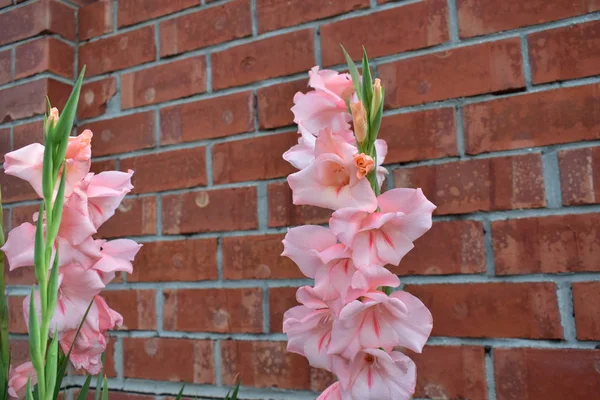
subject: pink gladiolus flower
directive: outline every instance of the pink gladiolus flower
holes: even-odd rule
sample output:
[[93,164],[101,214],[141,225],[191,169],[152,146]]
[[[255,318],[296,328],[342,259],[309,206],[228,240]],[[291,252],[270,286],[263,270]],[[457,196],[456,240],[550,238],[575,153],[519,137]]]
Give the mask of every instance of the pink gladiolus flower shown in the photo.
[[371,171],[375,168],[375,162],[372,157],[363,153],[358,154],[354,154],[354,162],[357,168],[357,178],[360,179],[364,178]]
[[336,382],[330,386],[323,392],[321,394],[316,400],[345,400],[345,399],[342,394],[340,384],[339,382]]
[[69,140],[66,153],[66,163],[67,179],[65,191],[65,195],[69,196],[73,188],[82,180],[87,176],[91,166],[91,142],[93,135],[88,128],[76,137],[70,137]]
[[115,277],[115,272],[122,272],[133,273],[133,268],[132,261],[142,246],[134,241],[129,239],[118,239],[110,241],[102,241],[101,258],[93,265],[92,269],[98,272],[106,285]]
[[115,211],[127,193],[133,189],[131,182],[131,178],[134,172],[128,169],[128,172],[112,171],[106,171],[89,177],[89,184],[86,189],[90,217],[96,229],[100,227],[107,220],[114,215]]
[[43,197],[42,188],[42,174],[43,162],[44,146],[38,143],[34,143],[6,154],[5,153],[4,172],[9,175],[15,176],[21,179],[28,181],[39,197]]
[[357,169],[354,163],[354,155],[357,151],[355,147],[349,144],[339,137],[335,136],[328,130],[322,130],[316,141],[315,154],[317,158],[306,168],[288,176],[288,182],[293,192],[293,202],[297,205],[307,204],[336,210],[341,208],[350,207],[369,212],[374,211],[377,206],[377,201],[368,181],[357,177]]
[[314,151],[315,149],[316,137],[301,126],[299,124],[299,130],[301,135],[298,140],[298,144],[293,146],[283,154],[283,158],[296,168],[301,170],[309,166],[313,161],[315,157]]
[[341,74],[333,70],[320,70],[319,66],[314,66],[309,72],[309,80],[308,85],[313,88],[339,98],[344,101],[349,101],[354,90],[354,87],[350,76],[347,72]]
[[420,189],[402,189],[391,190],[381,195],[377,199],[380,211],[368,213],[356,208],[345,208],[334,212],[330,220],[330,228],[340,241],[352,249],[352,257],[355,264],[360,268],[364,266],[389,264],[398,265],[403,256],[411,250],[413,246],[412,242],[429,230],[432,224],[432,213],[436,206],[427,200]]
[[361,349],[370,348],[382,348],[389,350],[396,346],[401,346],[420,353],[429,336],[433,326],[433,320],[430,312],[419,299],[404,291],[398,291],[388,296],[384,292],[372,291],[362,295],[362,301],[356,300],[351,302],[344,307],[333,324],[332,343],[329,347],[329,352],[333,354],[339,354],[348,359],[353,359]]
[[324,92],[312,91],[305,94],[298,92],[294,97],[294,105],[291,110],[295,116],[294,122],[301,125],[314,135],[324,129],[330,129],[335,131],[348,129],[351,116],[347,111],[346,103],[342,99]]
[[37,382],[36,372],[31,362],[26,362],[15,368],[10,367],[8,382],[8,396],[19,399],[24,398],[28,380],[30,381],[30,386],[33,387]]
[[6,256],[9,266],[9,270],[12,271],[17,268],[21,267],[34,265],[35,226],[29,223],[24,223],[8,232],[8,237],[4,245],[0,248]]

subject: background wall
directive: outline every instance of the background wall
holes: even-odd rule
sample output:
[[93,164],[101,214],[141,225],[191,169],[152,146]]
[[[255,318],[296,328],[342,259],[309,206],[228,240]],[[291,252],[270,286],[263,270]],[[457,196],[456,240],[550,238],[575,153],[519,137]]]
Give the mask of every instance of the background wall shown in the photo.
[[[59,106],[65,101],[77,70],[88,66],[80,104],[78,129],[93,129],[94,171],[134,168],[134,191],[100,232],[103,237],[132,237],[145,243],[132,275],[111,286],[106,295],[110,304],[124,315],[126,327],[113,335],[106,369],[116,392],[138,392],[113,399],[159,399],[178,391],[183,380],[191,393],[221,398],[239,373],[247,398],[311,399],[330,382],[331,376],[310,368],[302,357],[286,353],[281,327],[282,313],[294,304],[294,288],[307,283],[289,260],[280,257],[282,237],[288,226],[326,222],[330,211],[294,206],[284,177],[293,170],[280,156],[297,140],[290,109],[294,92],[307,89],[307,70],[316,64],[343,69],[340,42],[357,58],[364,44],[388,93],[381,135],[390,145],[388,187],[420,187],[438,207],[433,227],[396,269],[407,289],[422,299],[433,312],[435,324],[430,345],[415,359],[420,373],[416,397],[436,399],[592,399],[600,387],[600,269],[600,0],[430,0],[406,1],[344,0],[122,0],[116,1],[0,0],[0,145],[3,153],[40,139],[46,94]],[[36,210],[34,193],[15,179],[1,175],[6,220],[19,225]],[[10,275],[15,359],[25,356],[21,301],[33,272],[20,270]]]

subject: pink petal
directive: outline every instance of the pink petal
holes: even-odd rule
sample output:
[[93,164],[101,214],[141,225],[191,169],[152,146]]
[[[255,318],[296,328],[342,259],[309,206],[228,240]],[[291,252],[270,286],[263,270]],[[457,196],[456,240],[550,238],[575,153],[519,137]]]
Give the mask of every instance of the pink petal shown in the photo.
[[291,109],[295,116],[294,122],[298,124],[302,124],[307,130],[315,135],[322,129],[329,128],[335,131],[347,129],[351,117],[347,110],[345,102],[336,96],[323,92],[318,92],[314,91],[306,94],[298,92],[294,97],[294,105]]
[[319,253],[336,244],[337,240],[335,236],[329,229],[318,226],[308,225],[289,229],[283,241],[284,249],[282,256],[286,256],[296,263],[302,272],[309,278],[314,278],[316,271],[324,265],[319,256]]
[[129,193],[133,187],[131,184],[131,178],[134,172],[130,169],[127,173],[118,171],[106,171],[93,176],[87,189],[87,193],[89,205],[89,213],[95,227],[97,228],[114,215],[115,211],[127,193]]
[[394,329],[397,333],[401,341],[399,345],[414,351],[420,353],[428,338],[432,330],[433,324],[433,318],[429,310],[419,299],[407,292],[403,291],[396,291],[389,297],[402,301],[408,311],[394,326]]
[[402,227],[403,234],[413,241],[422,235],[432,227],[432,214],[436,207],[430,202],[425,197],[420,189],[409,189],[401,188],[390,190],[379,196],[378,201],[379,206],[382,212],[402,212],[405,216],[397,224]]
[[5,254],[9,265],[9,270],[12,271],[17,268],[27,266],[34,266],[34,260],[35,234],[36,227],[29,223],[24,223],[8,232],[8,237],[4,245],[1,249]]
[[93,265],[93,269],[107,273],[122,271],[129,273],[133,273],[133,268],[132,261],[142,246],[134,241],[129,239],[117,239],[111,241],[105,242],[102,246],[101,254],[102,256],[98,262]]
[[90,236],[97,232],[91,220],[88,208],[88,198],[85,192],[75,188],[73,193],[65,203],[59,233],[60,236],[68,240],[69,244],[76,245],[80,244]]
[[43,198],[42,185],[42,174],[43,162],[44,146],[38,143],[34,143],[19,149],[5,154],[4,172],[9,175],[15,176],[21,179],[28,181],[39,196]]

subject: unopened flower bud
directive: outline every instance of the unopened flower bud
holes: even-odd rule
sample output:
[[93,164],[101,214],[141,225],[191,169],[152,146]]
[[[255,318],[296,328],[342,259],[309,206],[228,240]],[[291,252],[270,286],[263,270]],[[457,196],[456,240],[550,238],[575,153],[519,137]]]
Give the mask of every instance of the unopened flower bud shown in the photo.
[[48,117],[48,121],[54,124],[55,124],[58,122],[59,118],[59,112],[57,108],[55,107],[54,107],[50,110],[50,114]]
[[362,179],[371,171],[375,168],[375,163],[374,159],[370,156],[363,153],[354,155],[354,163],[357,168],[357,175],[358,179]]
[[370,119],[372,123],[373,123],[381,105],[382,101],[382,90],[380,78],[376,78],[374,82],[373,89],[373,93]]
[[362,143],[365,141],[367,133],[367,120],[366,111],[362,103],[360,101],[351,105],[355,136],[358,143]]

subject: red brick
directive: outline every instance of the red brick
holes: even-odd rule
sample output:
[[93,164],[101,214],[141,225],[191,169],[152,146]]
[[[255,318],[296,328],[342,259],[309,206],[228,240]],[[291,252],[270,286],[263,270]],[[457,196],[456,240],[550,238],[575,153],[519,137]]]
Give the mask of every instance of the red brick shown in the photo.
[[31,200],[39,198],[28,182],[19,178],[1,172],[0,175],[0,186],[2,189],[2,201],[4,204],[27,200]]
[[[366,49],[370,58],[374,58],[383,56],[436,45],[449,40],[448,17],[447,1],[443,0],[424,0],[419,2],[358,17],[346,19],[327,24],[321,27],[321,46],[324,65],[345,64],[345,59],[340,47],[340,43],[344,46],[353,59],[361,60],[363,52],[363,44]],[[377,26],[378,35],[373,35],[372,30]]]
[[201,0],[170,0],[166,2],[163,0],[119,0],[118,7],[118,24],[119,28],[125,26],[152,19],[179,11],[191,7],[196,6],[201,4]]
[[217,265],[216,258],[217,246],[216,239],[188,239],[182,240],[144,243],[134,262],[134,272],[128,276],[128,282],[155,282],[217,280]]
[[539,153],[507,157],[501,157],[451,162],[441,164],[398,169],[394,171],[395,187],[404,187],[421,188],[428,199],[438,206],[435,214],[456,214],[485,211],[544,207],[546,205],[541,158]]
[[33,214],[39,211],[39,204],[31,204],[33,205],[20,206],[14,207],[11,212],[11,220],[10,218],[12,228],[16,227],[26,222],[34,224],[33,218]]
[[223,383],[227,385],[235,384],[238,373],[243,380],[244,386],[259,387],[273,387],[285,389],[306,389],[316,391],[320,391],[326,388],[331,383],[331,378],[328,373],[323,380],[323,375],[316,374],[304,357],[286,351],[286,342],[258,341],[237,341],[227,340],[221,342],[222,366],[222,373]]
[[223,264],[224,278],[233,280],[242,279],[278,279],[303,278],[304,276],[296,265],[289,258],[280,256],[283,251],[282,241],[284,236],[283,234],[268,234],[270,235],[250,236],[226,237],[222,239]]
[[156,318],[155,295],[154,290],[146,290],[128,289],[126,290],[118,290],[103,291],[101,295],[105,298],[109,306],[118,312],[123,316],[123,323],[122,330],[156,330]]
[[539,400],[585,399],[600,391],[600,382],[598,378],[598,361],[600,357],[600,350],[556,349],[507,348],[494,350],[494,368],[496,384],[497,400]]
[[600,340],[600,310],[597,306],[600,301],[600,282],[579,282],[572,284],[573,299],[574,307],[574,314],[576,323],[577,337],[580,340]]
[[482,224],[476,221],[442,221],[434,223],[431,229],[415,242],[415,246],[402,260],[398,267],[392,265],[389,269],[398,275],[436,275],[469,274],[484,273],[486,268],[484,242],[484,232]]
[[63,108],[70,93],[71,87],[64,83],[48,78],[44,78],[12,87],[0,90],[0,123],[31,117],[35,115],[42,115],[46,112],[47,106],[46,95],[50,98],[53,106]]
[[[101,0],[89,4],[79,8],[78,13],[79,39],[81,41],[87,40],[113,31],[113,9],[111,1],[105,0]],[[120,1],[119,3],[120,9],[124,1]],[[121,13],[121,10],[119,10],[119,17]]]
[[150,195],[149,197],[125,198],[121,204],[117,209],[115,215],[101,226],[98,232],[98,236],[106,238],[133,236],[151,235],[156,233],[156,198]]
[[257,94],[258,111],[259,127],[262,129],[269,129],[284,126],[292,125],[294,117],[290,109],[293,105],[293,98],[296,93],[302,91],[306,92],[308,88],[306,79],[292,81],[274,85],[258,89]]
[[13,2],[12,0],[0,0],[0,8],[2,8],[10,6],[14,3]]
[[228,41],[252,35],[252,24],[249,0],[234,0],[234,1],[164,21],[160,25],[160,52],[162,57],[178,54]]
[[421,354],[410,353],[410,356],[417,365],[417,382],[415,397],[433,399],[487,399],[487,394],[485,372],[484,348],[473,346],[426,346]]
[[94,133],[93,144],[93,156],[100,156],[121,153],[126,153],[131,151],[154,147],[155,143],[155,127],[154,125],[155,113],[151,111],[96,121],[91,123],[85,124],[78,129],[89,129]]
[[55,38],[45,37],[20,45],[16,47],[15,69],[15,79],[19,79],[44,72],[50,72],[72,79],[74,72],[74,57],[75,53],[72,46]]
[[593,204],[600,202],[600,147],[587,148],[565,150],[558,152],[558,157],[560,172],[560,181],[563,205],[570,205]]
[[2,35],[0,38],[0,45],[11,43],[44,33],[55,33],[71,41],[75,41],[75,11],[71,7],[53,0],[40,0],[28,4],[22,7],[12,9],[0,15],[0,26],[2,26]]
[[193,95],[206,91],[206,62],[204,56],[198,56],[172,62],[122,75],[121,89],[122,93],[121,102],[124,109],[163,102]]
[[296,171],[281,155],[297,142],[298,135],[293,131],[279,134],[249,138],[236,141],[231,141],[212,145],[213,179],[215,184],[219,184],[268,179],[285,176]]
[[43,143],[43,120],[39,120],[37,121],[14,126],[13,131],[13,149],[18,149],[23,147],[32,143]]
[[530,0],[525,2],[520,0],[506,0],[499,2],[491,0],[457,0],[457,6],[460,37],[469,37],[504,31],[567,18],[592,12],[600,9],[600,4],[593,5],[594,1],[590,2],[574,2],[570,0],[558,0],[551,3],[545,0]]
[[0,84],[3,84],[9,82],[13,79],[12,76],[12,53],[10,49],[0,52]]
[[120,162],[120,170],[125,171],[130,169],[135,171],[132,181],[134,188],[133,193],[155,192],[172,189],[185,188],[201,186],[205,186],[207,182],[206,173],[205,147],[198,147],[194,148],[162,152],[123,159]]
[[432,336],[547,339],[562,339],[563,335],[557,301],[555,283],[502,283],[451,284],[407,285],[405,289],[420,299],[431,311],[434,321]]
[[25,321],[23,311],[23,302],[25,298],[24,296],[7,296],[8,301],[9,321],[10,321],[9,330],[10,333],[22,333],[27,334],[28,330]]
[[91,165],[90,172],[96,173],[97,174],[101,172],[117,170],[115,161],[114,159],[112,160],[105,160],[97,161],[93,160]]
[[378,69],[383,84],[386,88],[386,105],[392,108],[462,97],[505,91],[523,87],[522,63],[519,38],[511,38],[497,41],[468,46],[380,65]]
[[116,93],[116,79],[113,77],[108,77],[82,85],[78,108],[78,114],[79,118],[84,119],[95,117],[104,114],[108,103]]
[[539,217],[496,221],[492,222],[492,232],[497,275],[503,275],[539,273],[555,273],[599,271],[598,256],[600,249],[600,213],[595,214],[579,214]]
[[292,32],[229,48],[212,54],[213,89],[220,89],[247,84],[253,82],[309,70],[315,63],[313,29],[305,29],[298,31]]
[[456,141],[456,133],[454,112],[452,108],[439,109],[391,115],[383,118],[379,137],[387,141],[388,151],[385,160],[385,164],[427,159],[438,158],[458,155]]
[[261,288],[242,288],[238,289],[167,289],[163,291],[165,300],[163,309],[164,321],[164,329],[172,331],[234,333],[259,333],[263,331],[262,294]]
[[256,4],[259,32],[266,32],[321,19],[360,9],[369,7],[369,0],[356,0],[332,2],[323,2],[319,0],[293,0],[289,1],[275,0],[257,0]]
[[92,42],[81,44],[79,48],[79,66],[87,65],[86,74],[88,77],[135,66],[155,60],[154,26],[146,26],[146,27],[105,38]]
[[269,317],[270,323],[270,332],[277,333],[281,333],[283,325],[283,316],[286,311],[299,304],[296,298],[297,287],[281,287],[279,288],[269,288],[269,307],[270,313]]
[[[555,81],[559,81],[590,76],[598,74],[597,66],[600,61],[600,20],[534,33],[528,36],[530,58],[531,62],[532,80],[535,84]],[[594,7],[600,11],[600,2]],[[584,3],[579,6],[585,7]]]
[[160,112],[161,128],[161,144],[172,144],[227,136],[254,130],[254,98],[252,92],[244,92],[168,107],[162,108]]
[[0,128],[0,154],[3,160],[5,154],[11,151],[12,150],[11,146],[10,133],[10,128],[6,127],[8,128]]
[[5,267],[6,285],[32,285],[35,280],[35,274],[33,268],[27,267],[18,268],[12,271],[8,271],[8,264],[5,260]]
[[588,85],[527,94],[465,106],[463,110],[466,152],[470,154],[564,143],[585,140],[600,140],[600,133],[597,128],[600,123],[600,115],[594,111],[600,106],[600,91],[597,85]]
[[257,213],[257,198],[256,187],[248,187],[192,192],[163,196],[163,212],[162,217],[164,234],[181,234],[197,232],[211,232],[254,229],[258,228]]
[[29,347],[27,338],[21,339],[14,338],[10,339],[11,355],[11,364],[15,365],[19,365],[22,363],[30,360],[29,353]]
[[123,342],[123,374],[125,378],[131,378],[175,381],[173,382],[215,383],[215,373],[213,363],[213,347],[211,342],[207,340],[164,338],[136,338],[124,337]]
[[292,202],[292,193],[287,182],[276,182],[268,184],[268,211],[269,209],[268,223],[269,227],[277,227],[310,224],[320,224],[327,223],[331,215],[331,210],[321,208],[313,206],[295,206]]

